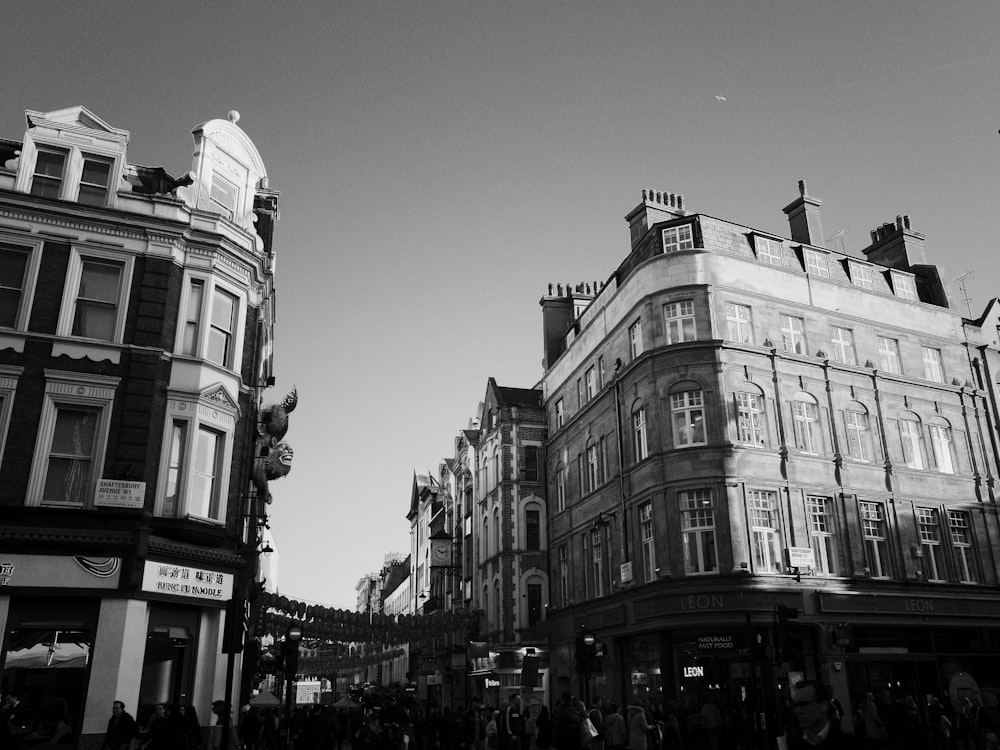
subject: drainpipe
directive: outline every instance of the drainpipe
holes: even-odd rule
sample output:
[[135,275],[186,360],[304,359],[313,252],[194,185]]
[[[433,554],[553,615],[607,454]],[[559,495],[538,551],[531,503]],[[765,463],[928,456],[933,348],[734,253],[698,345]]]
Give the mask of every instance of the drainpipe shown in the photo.
[[622,416],[620,371],[622,364],[620,359],[616,359],[614,379],[614,388],[616,419],[616,434],[619,456],[619,481],[621,524],[622,554],[623,563],[630,563],[630,558],[628,538],[628,528],[626,518],[626,503],[627,493],[625,481],[625,475],[626,469],[625,462],[624,443],[621,425]]

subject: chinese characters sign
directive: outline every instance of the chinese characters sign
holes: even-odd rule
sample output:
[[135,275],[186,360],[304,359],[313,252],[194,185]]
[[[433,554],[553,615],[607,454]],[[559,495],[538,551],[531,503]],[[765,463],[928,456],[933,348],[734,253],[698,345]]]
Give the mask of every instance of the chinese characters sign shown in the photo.
[[206,599],[221,602],[231,599],[233,586],[233,574],[147,560],[145,564],[142,586],[142,590],[146,592],[176,596],[184,598]]

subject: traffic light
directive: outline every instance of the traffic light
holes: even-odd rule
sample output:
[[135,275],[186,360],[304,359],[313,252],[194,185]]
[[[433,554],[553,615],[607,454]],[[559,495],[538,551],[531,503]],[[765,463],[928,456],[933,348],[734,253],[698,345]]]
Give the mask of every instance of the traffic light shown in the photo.
[[776,613],[776,648],[779,662],[790,652],[788,641],[789,633],[788,625],[789,621],[797,619],[799,615],[799,609],[781,604],[777,604],[775,609]]
[[290,680],[294,679],[297,671],[298,661],[298,650],[302,637],[302,628],[295,626],[290,626],[287,631],[282,646],[282,654],[286,679]]

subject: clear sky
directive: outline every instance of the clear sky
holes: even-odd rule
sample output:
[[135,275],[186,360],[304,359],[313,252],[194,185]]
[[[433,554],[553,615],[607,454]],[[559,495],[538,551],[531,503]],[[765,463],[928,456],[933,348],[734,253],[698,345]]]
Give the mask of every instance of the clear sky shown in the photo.
[[683,193],[689,208],[788,236],[783,207],[796,197],[799,178],[822,203],[825,235],[842,234],[845,250],[859,254],[874,227],[904,213],[927,238],[928,262],[943,264],[948,280],[974,270],[967,287],[975,314],[996,294],[1000,141],[1000,4],[995,0],[931,1],[587,2],[65,2],[5,0],[0,18],[0,137],[21,138],[25,111],[85,105],[113,126],[130,130],[129,160],[181,174],[191,168],[191,128],[236,108],[282,199],[277,248],[276,401],[295,383],[301,396],[286,438],[296,451],[290,476],[273,484],[272,527],[281,555],[281,593],[336,606],[353,606],[358,578],[381,567],[385,553],[409,550],[407,512],[413,471],[435,470],[483,398],[488,376],[507,386],[532,387],[541,377],[540,299],[550,282],[604,281],[629,251],[624,215],[640,201],[642,188]]

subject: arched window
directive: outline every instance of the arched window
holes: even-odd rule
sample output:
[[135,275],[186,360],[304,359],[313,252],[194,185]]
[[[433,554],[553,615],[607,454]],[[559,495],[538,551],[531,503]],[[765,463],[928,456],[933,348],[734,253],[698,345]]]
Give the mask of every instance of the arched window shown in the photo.
[[566,483],[567,479],[567,474],[565,465],[560,461],[556,467],[554,474],[555,495],[556,503],[556,511],[561,512],[566,509],[567,493]]
[[523,621],[528,628],[533,628],[543,619],[544,605],[543,599],[544,591],[544,580],[535,574],[527,577],[524,583],[524,604],[525,610],[522,614]]
[[951,427],[947,421],[941,418],[934,418],[928,422],[931,451],[933,456],[934,468],[939,472],[951,474],[955,472],[954,447]]
[[898,422],[898,427],[904,466],[915,469],[926,469],[926,453],[924,443],[922,425],[919,417],[911,412],[903,412]]
[[490,557],[489,546],[490,537],[489,532],[489,519],[485,515],[482,522],[482,533],[480,539],[480,553],[481,561],[484,561]]
[[482,591],[482,600],[480,604],[486,621],[486,626],[485,630],[488,631],[492,630],[492,624],[491,619],[492,611],[489,605],[489,589],[488,585],[484,585]]
[[502,552],[502,528],[500,518],[499,508],[495,508],[493,514],[494,536],[495,536],[493,554],[499,554]]
[[635,463],[639,463],[649,456],[648,424],[646,406],[640,402],[633,404],[630,421],[632,441],[632,454]]
[[844,411],[844,417],[847,455],[853,459],[864,462],[872,462],[874,458],[874,450],[867,408],[861,403],[855,401],[850,403]]
[[544,513],[542,504],[535,499],[531,499],[524,504],[522,523],[522,538],[520,547],[523,551],[532,552],[542,551],[545,547]]
[[674,386],[670,394],[670,405],[674,447],[679,448],[706,444],[705,416],[703,391],[698,384],[689,381]]
[[500,592],[500,585],[499,581],[495,581],[493,594],[495,615],[495,629],[501,631],[503,630],[502,608],[502,602]]
[[761,447],[767,445],[767,432],[764,408],[765,402],[762,392],[756,387],[746,384],[742,389],[734,394],[736,415],[736,441],[743,445]]
[[817,455],[821,452],[822,444],[820,424],[819,409],[816,399],[808,393],[798,391],[792,399],[793,433],[796,449],[806,454]]

